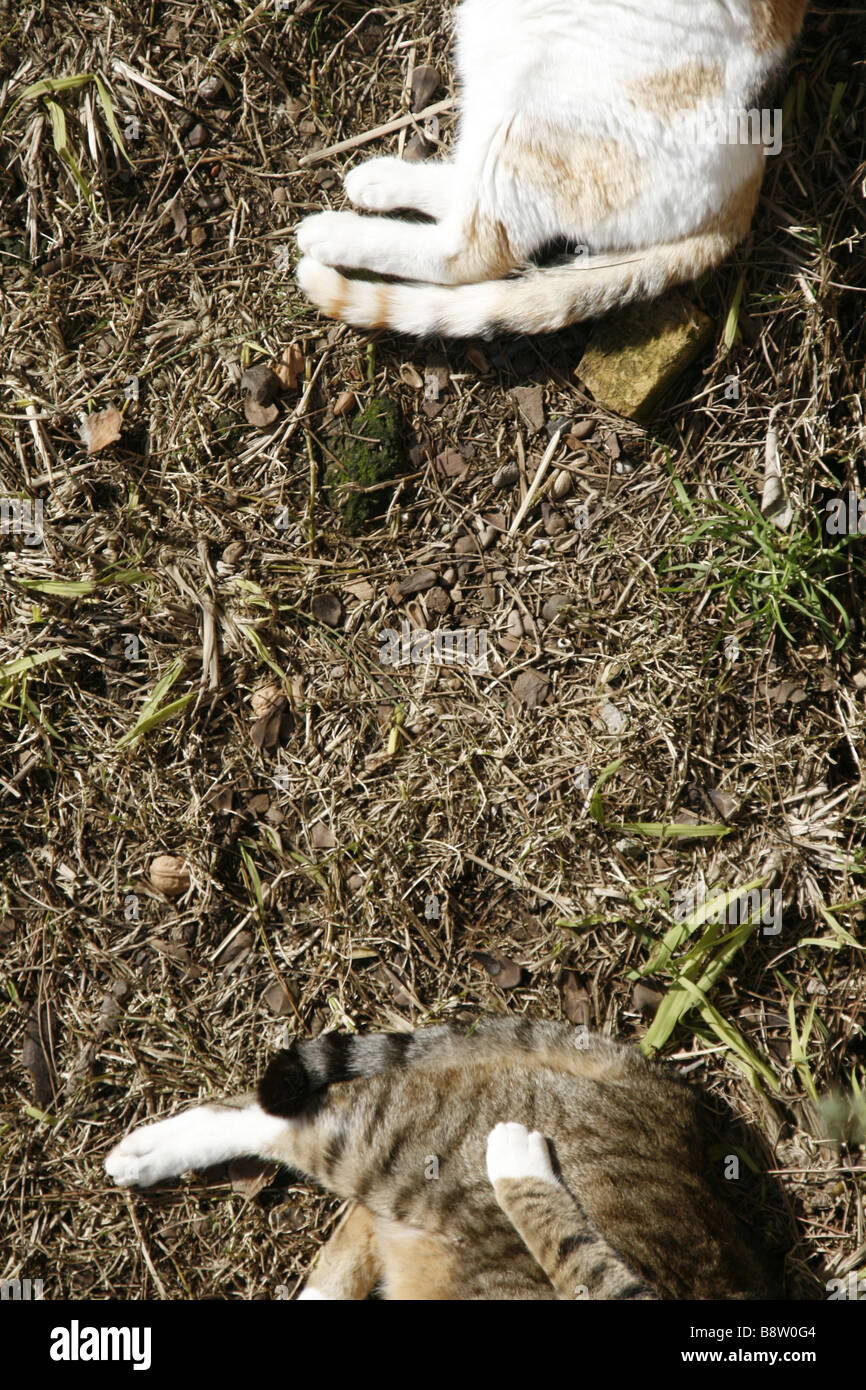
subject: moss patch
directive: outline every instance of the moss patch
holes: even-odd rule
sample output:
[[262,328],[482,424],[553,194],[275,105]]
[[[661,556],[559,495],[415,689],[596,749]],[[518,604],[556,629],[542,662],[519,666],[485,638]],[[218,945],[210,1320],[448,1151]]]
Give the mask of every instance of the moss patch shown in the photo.
[[347,432],[329,440],[329,447],[339,462],[332,461],[326,470],[325,483],[331,504],[340,514],[344,529],[350,534],[356,534],[385,513],[394,489],[383,485],[393,481],[405,471],[403,418],[399,406],[387,397],[375,396],[355,418]]

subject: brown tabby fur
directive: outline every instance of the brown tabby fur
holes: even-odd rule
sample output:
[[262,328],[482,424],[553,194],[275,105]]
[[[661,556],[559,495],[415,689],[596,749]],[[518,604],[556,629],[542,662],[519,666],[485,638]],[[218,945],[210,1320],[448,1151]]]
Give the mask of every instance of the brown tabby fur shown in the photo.
[[[329,1190],[356,1203],[314,1267],[310,1283],[328,1298],[363,1298],[379,1283],[388,1299],[543,1299],[552,1297],[711,1299],[768,1296],[772,1288],[765,1260],[750,1248],[716,1180],[720,1164],[709,1159],[699,1101],[690,1089],[631,1049],[557,1025],[487,1019],[467,1038],[445,1029],[427,1030],[409,1038],[321,1039],[276,1058],[259,1087],[260,1102],[271,1113],[290,1113],[284,1136],[265,1154],[304,1171]],[[516,1121],[547,1136],[563,1185],[525,1179],[489,1182],[484,1162],[487,1133],[500,1121]],[[286,1058],[293,1077],[299,1055],[315,1056],[318,1048],[318,1078],[299,1108],[294,1082],[281,1100],[281,1069]],[[327,1085],[328,1047],[335,1047],[335,1071],[355,1078]]]

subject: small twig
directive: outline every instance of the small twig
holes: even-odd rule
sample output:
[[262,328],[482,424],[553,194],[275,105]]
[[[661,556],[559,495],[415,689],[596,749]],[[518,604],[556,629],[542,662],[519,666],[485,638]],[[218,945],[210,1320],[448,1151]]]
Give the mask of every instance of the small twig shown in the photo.
[[574,904],[572,900],[561,897],[533,884],[523,881],[516,875],[480,857],[464,851],[462,857],[479,866],[510,883],[521,890],[535,895],[551,903],[563,912],[570,913],[574,912]]
[[508,535],[513,536],[519,528],[537,493],[544,476],[553,458],[565,426],[561,426],[554,435],[539,465],[532,483],[509,529]]
[[167,1299],[168,1295],[153,1261],[136,1216],[132,1200],[128,1192],[124,1191],[124,1197],[126,1201],[127,1209],[140,1245],[141,1251],[146,1265],[158,1289],[162,1299]]
[[[308,536],[308,544],[310,556],[315,553],[315,509],[317,489],[317,461],[313,443],[313,438],[307,414],[304,414],[304,423],[308,461],[309,479],[307,524]],[[310,359],[307,355],[305,363],[305,377],[309,387],[312,388],[311,365]]]
[[420,112],[404,115],[373,129],[321,150],[311,152],[299,159],[299,165],[304,166],[323,161],[331,157],[396,132],[410,125],[451,109],[457,104],[455,98],[447,98],[429,106]]
[[113,69],[129,80],[139,85],[155,95],[176,105],[183,105],[179,99],[161,87],[146,78],[120,59],[114,59],[112,65]]

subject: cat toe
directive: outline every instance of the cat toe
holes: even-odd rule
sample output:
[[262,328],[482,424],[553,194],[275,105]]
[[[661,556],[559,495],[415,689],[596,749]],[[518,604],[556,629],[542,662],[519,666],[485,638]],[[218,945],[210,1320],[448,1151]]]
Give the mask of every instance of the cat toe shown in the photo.
[[536,1131],[530,1132],[521,1123],[499,1123],[489,1134],[487,1150],[487,1172],[492,1183],[505,1179],[533,1178],[551,1182],[556,1181],[551,1162],[546,1138]]
[[129,1141],[138,1137],[132,1134],[109,1153],[104,1162],[105,1171],[120,1187],[147,1186],[156,1180],[151,1174],[151,1166],[146,1155],[136,1153]]
[[384,158],[369,161],[351,170],[345,177],[344,188],[349,199],[357,206],[368,211],[390,211],[405,205],[405,174],[402,182],[399,178],[400,161]]
[[353,214],[327,212],[308,217],[302,221],[297,230],[297,241],[300,249],[304,254],[326,265],[351,264],[353,236],[352,232]]

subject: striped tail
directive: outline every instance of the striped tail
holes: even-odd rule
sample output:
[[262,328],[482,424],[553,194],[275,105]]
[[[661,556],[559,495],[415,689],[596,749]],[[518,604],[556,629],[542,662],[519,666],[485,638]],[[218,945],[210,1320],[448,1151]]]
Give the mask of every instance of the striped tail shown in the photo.
[[336,270],[307,257],[297,267],[299,286],[329,316],[362,329],[388,329],[419,336],[471,337],[510,333],[531,334],[554,331],[581,320],[597,317],[634,300],[654,298],[670,287],[689,281],[722,261],[743,235],[742,227],[728,233],[714,231],[610,258],[585,258],[562,265],[532,269],[509,278],[455,286],[414,283],[393,283],[347,278]]
[[585,1073],[587,1047],[604,1050],[606,1067],[609,1071],[613,1057],[630,1058],[628,1050],[564,1023],[538,1022],[508,1016],[482,1019],[469,1033],[452,1026],[428,1027],[411,1033],[351,1035],[328,1033],[314,1040],[296,1040],[272,1059],[258,1084],[258,1100],[265,1112],[287,1118],[297,1115],[310,1101],[330,1085],[414,1066],[457,1066],[490,1058],[512,1063],[532,1059],[536,1064],[570,1069],[577,1062]]
[[379,1074],[415,1063],[439,1043],[450,1038],[450,1030],[444,1027],[421,1030],[415,1033],[355,1035],[328,1033],[314,1040],[296,1041],[272,1059],[258,1084],[258,1102],[266,1112],[288,1118],[298,1114],[315,1095],[335,1083]]

